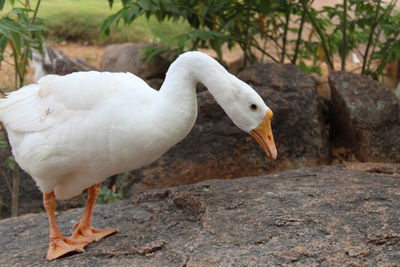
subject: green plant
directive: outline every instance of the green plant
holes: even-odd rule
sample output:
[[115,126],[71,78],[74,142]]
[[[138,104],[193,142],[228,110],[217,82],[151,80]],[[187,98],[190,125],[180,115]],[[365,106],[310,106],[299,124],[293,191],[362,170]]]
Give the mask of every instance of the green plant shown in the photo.
[[[127,42],[150,41],[161,41],[161,42],[175,45],[173,36],[177,35],[186,31],[188,27],[187,23],[165,23],[161,24],[153,17],[148,20],[145,18],[138,18],[133,25],[129,29],[122,26],[112,26],[112,34],[99,40],[99,29],[102,22],[107,16],[111,15],[113,11],[109,9],[107,1],[91,0],[74,0],[70,1],[60,0],[41,1],[38,17],[44,18],[48,31],[47,40],[53,42],[67,41],[76,42],[82,42],[86,44],[97,44],[101,45]],[[13,8],[8,0],[2,12],[0,10],[0,16],[9,11]],[[122,7],[121,3],[115,3],[114,9]],[[16,0],[15,4],[20,5]]]
[[[319,58],[326,63],[330,71],[338,69],[335,65],[335,55],[338,55],[340,59],[340,70],[346,70],[346,61],[347,57],[351,51],[358,51],[361,56],[362,66],[359,73],[371,75],[375,79],[384,76],[383,70],[386,64],[394,61],[400,58],[400,46],[399,42],[400,30],[400,22],[399,24],[400,13],[393,11],[398,0],[392,0],[386,3],[380,0],[361,1],[353,0],[343,0],[341,4],[337,4],[333,6],[325,6],[320,10],[314,9],[311,5],[312,2],[307,0],[299,0],[306,15],[306,20],[312,25],[313,31],[318,39],[318,44],[321,49],[314,56]],[[366,49],[362,49],[363,45]]]
[[[0,18],[0,64],[4,62],[13,65],[15,72],[15,89],[20,87],[24,84],[26,71],[29,65],[29,61],[32,57],[32,49],[42,51],[43,36],[47,30],[42,19],[38,18],[37,16],[41,0],[37,1],[33,9],[29,0],[20,3],[21,7],[15,7]],[[14,159],[11,155],[6,163],[7,167],[12,170],[13,176],[12,201],[11,216],[17,216],[18,212],[18,206],[20,171],[19,167],[15,163]],[[5,7],[5,0],[0,0],[0,11]],[[5,61],[7,53],[12,58],[12,62]],[[10,0],[11,5],[14,6],[16,0]],[[7,144],[8,150],[11,151],[8,141]]]
[[118,192],[115,192],[115,187],[112,189],[110,189],[104,186],[104,187],[101,188],[97,201],[98,203],[103,204],[110,203],[118,200],[122,198],[122,193]]
[[[29,62],[32,56],[32,50],[34,49],[42,51],[43,37],[47,30],[42,19],[37,17],[38,12],[41,0],[38,0],[33,10],[29,0],[23,2],[21,7],[15,7],[9,12],[4,15],[0,18],[0,64],[4,61],[7,53],[12,57],[13,61],[7,63],[13,65],[15,69],[15,88],[19,88],[23,85]],[[1,11],[5,4],[5,0],[0,0],[0,9]],[[11,5],[15,4],[15,0],[10,0]],[[6,47],[9,47],[11,51],[9,53]]]
[[[178,46],[181,51],[188,48],[193,49],[201,47],[210,47],[216,52],[219,59],[222,60],[222,46],[225,44],[230,48],[237,44],[243,51],[245,56],[245,64],[249,63],[253,63],[257,61],[256,50],[275,61],[283,61],[286,54],[286,40],[282,46],[282,56],[280,57],[271,54],[264,49],[265,41],[270,39],[276,41],[278,36],[287,36],[288,30],[287,26],[282,33],[279,29],[280,25],[285,25],[285,21],[290,20],[290,14],[294,11],[286,0],[272,1],[267,1],[255,0],[251,1],[211,0],[198,1],[188,0],[151,0],[145,1],[123,0],[121,9],[106,19],[101,27],[101,35],[110,33],[111,25],[123,21],[125,25],[129,25],[137,18],[141,16],[145,16],[149,19],[152,15],[160,21],[186,21],[191,27],[190,31],[178,37]],[[282,20],[282,15],[273,15],[277,10],[284,12],[286,20]],[[115,1],[109,0],[111,7]],[[267,17],[269,23],[265,23]]]
[[[340,58],[340,69],[346,70],[346,59],[351,52],[359,50],[362,45],[366,47],[365,51],[361,51],[362,61],[361,73],[370,75],[376,78],[383,76],[383,69],[386,64],[399,58],[399,15],[394,10],[397,0],[392,0],[387,3],[380,0],[344,0],[339,4],[332,6],[326,6],[318,10],[313,7],[313,0],[251,0],[247,1],[235,0],[121,0],[122,6],[119,10],[104,21],[101,27],[101,36],[110,33],[111,26],[122,21],[126,25],[130,25],[133,21],[142,16],[149,17],[155,16],[160,22],[171,21],[185,21],[191,26],[190,30],[178,37],[178,47],[180,52],[187,49],[210,48],[215,51],[219,59],[223,59],[222,48],[225,44],[229,49],[236,45],[240,47],[244,55],[244,65],[261,61],[266,57],[275,62],[289,62],[298,66],[307,72],[321,73],[320,64],[325,62],[330,72],[338,68],[335,64],[336,59]],[[111,7],[115,0],[108,0]]]
[[130,171],[125,171],[125,172],[115,175],[111,177],[105,182],[104,181],[103,187],[107,187],[109,191],[115,194],[117,194],[116,195],[118,199],[126,197],[127,192],[128,193],[131,183],[132,183],[130,178],[131,174]]

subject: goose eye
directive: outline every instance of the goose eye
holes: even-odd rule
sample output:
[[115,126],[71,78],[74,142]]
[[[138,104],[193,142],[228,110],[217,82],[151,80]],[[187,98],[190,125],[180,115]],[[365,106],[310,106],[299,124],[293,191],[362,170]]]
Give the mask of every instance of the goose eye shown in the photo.
[[257,109],[257,105],[256,104],[252,104],[251,103],[250,108],[252,111],[256,111]]

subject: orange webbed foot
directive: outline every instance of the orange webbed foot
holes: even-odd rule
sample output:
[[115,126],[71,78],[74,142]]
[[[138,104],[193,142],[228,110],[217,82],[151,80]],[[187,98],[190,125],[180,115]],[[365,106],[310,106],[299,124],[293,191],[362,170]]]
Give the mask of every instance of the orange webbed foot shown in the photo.
[[96,242],[102,239],[119,231],[119,229],[117,228],[109,228],[100,230],[92,227],[90,226],[81,226],[79,221],[74,226],[75,231],[74,232],[71,237],[72,240],[79,242]]
[[71,252],[77,252],[79,253],[84,252],[84,247],[90,243],[91,242],[79,241],[72,240],[63,236],[58,236],[60,237],[51,238],[50,241],[47,255],[46,259],[50,261],[61,257],[66,254],[70,253]]

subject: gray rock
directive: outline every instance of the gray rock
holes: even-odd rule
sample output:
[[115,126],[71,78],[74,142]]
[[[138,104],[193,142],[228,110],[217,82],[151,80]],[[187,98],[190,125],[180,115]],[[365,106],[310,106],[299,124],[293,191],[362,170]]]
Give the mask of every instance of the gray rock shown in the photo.
[[275,139],[278,148],[279,162],[295,160],[303,163],[307,161],[314,165],[324,163],[329,161],[329,151],[328,126],[323,114],[323,107],[317,95],[316,90],[317,82],[312,76],[304,74],[295,65],[270,63],[246,68],[238,77],[253,86],[260,94],[274,112],[273,127]]
[[[120,227],[120,232],[86,248],[86,252],[69,256],[49,263],[45,260],[48,238],[47,218],[45,214],[32,214],[0,221],[0,266],[192,266],[400,266],[400,224],[398,219],[400,215],[400,164],[357,164],[345,166],[341,165],[287,171],[267,176],[229,180],[206,181],[193,185],[147,192],[135,198],[133,202],[128,200],[107,205],[96,205],[93,225],[97,227]],[[63,233],[70,234],[73,223],[81,216],[82,208],[59,213],[58,220]]]
[[39,80],[42,77],[49,74],[65,75],[73,72],[82,71],[87,71],[96,70],[96,68],[87,62],[83,59],[66,55],[62,52],[48,46],[44,46],[42,54],[36,51],[33,52],[32,63],[35,70],[35,81]]
[[242,72],[239,77],[253,86],[272,109],[274,113],[272,125],[275,140],[278,150],[278,159],[273,162],[269,161],[264,153],[250,136],[236,127],[213,98],[207,90],[198,93],[199,114],[195,125],[190,134],[153,164],[132,172],[130,191],[129,195],[133,195],[148,188],[160,188],[197,182],[206,179],[225,179],[230,178],[261,175],[279,170],[299,167],[320,165],[329,162],[329,147],[327,130],[322,114],[322,109],[315,91],[316,82],[310,76],[306,75],[292,65],[276,64],[267,64],[251,67]]
[[142,49],[149,46],[154,44],[148,43],[126,43],[120,44],[110,45],[106,47],[102,56],[100,64],[100,68],[102,71],[119,72],[130,72],[144,79],[164,78],[170,62],[159,57],[152,61],[148,62],[144,60],[141,51]]
[[332,95],[332,127],[333,135],[340,139],[342,145],[350,148],[359,160],[366,161],[398,162],[400,158],[400,106],[398,100],[391,90],[384,85],[365,76],[343,72],[334,72],[329,77]]

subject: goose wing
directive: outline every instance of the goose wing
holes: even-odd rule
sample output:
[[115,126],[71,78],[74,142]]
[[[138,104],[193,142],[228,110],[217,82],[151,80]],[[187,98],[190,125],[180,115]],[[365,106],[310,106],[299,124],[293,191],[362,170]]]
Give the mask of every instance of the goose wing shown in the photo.
[[85,113],[93,111],[110,101],[118,104],[118,100],[125,101],[128,97],[132,106],[148,103],[157,92],[149,86],[141,78],[129,73],[113,73],[90,71],[92,72],[78,72],[63,76],[53,75],[48,75],[40,79],[37,83],[23,87],[18,90],[8,94],[6,98],[0,100],[0,119],[5,124],[6,128],[15,132],[19,132],[23,133],[43,131],[72,117],[78,114],[84,116]]

